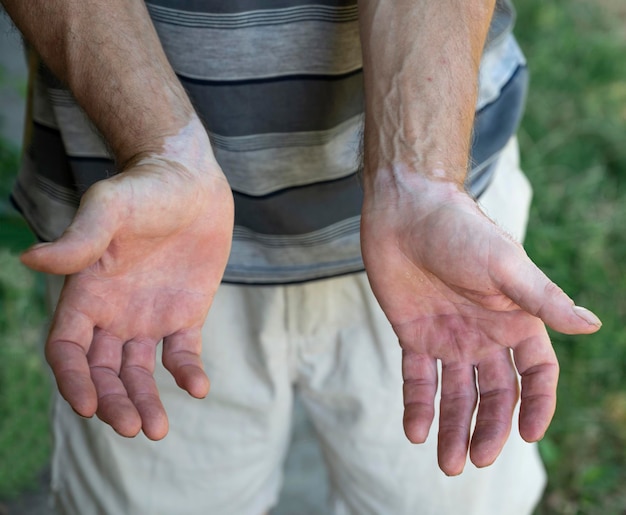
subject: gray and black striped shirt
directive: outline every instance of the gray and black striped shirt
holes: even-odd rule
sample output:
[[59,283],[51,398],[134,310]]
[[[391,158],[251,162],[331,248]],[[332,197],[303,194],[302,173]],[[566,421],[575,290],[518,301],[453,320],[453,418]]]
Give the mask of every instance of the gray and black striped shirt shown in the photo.
[[[232,250],[224,278],[225,282],[267,284],[297,282],[362,271],[358,230],[362,193],[357,178],[363,107],[362,71],[356,0],[148,0],[148,8],[168,58],[207,128],[217,159],[228,178],[235,197],[235,226]],[[13,201],[42,241],[56,239],[70,223],[82,193],[93,183],[114,174],[114,164],[106,147],[70,94],[44,67],[38,65],[32,82],[29,136],[21,170],[13,192]],[[525,61],[511,33],[513,11],[507,0],[498,1],[480,71],[480,86],[468,189],[477,197],[487,187],[497,155],[516,129],[522,108],[526,84]]]

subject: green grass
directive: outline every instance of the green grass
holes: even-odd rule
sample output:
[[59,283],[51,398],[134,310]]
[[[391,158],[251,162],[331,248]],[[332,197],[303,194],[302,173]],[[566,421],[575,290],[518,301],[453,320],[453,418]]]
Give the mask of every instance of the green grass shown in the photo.
[[0,140],[0,253],[0,495],[0,499],[9,499],[38,486],[38,478],[42,470],[48,463],[51,445],[49,433],[49,403],[51,389],[49,375],[42,359],[41,344],[44,328],[44,314],[41,285],[38,277],[19,263],[17,252],[33,242],[33,238],[24,224],[5,202],[18,162],[18,151]]
[[[35,239],[24,221],[10,205],[8,199],[14,178],[19,165],[19,151],[0,139],[0,248],[7,249],[15,253],[17,253],[23,250],[33,243]],[[0,73],[0,80],[3,78]]]
[[576,337],[552,334],[562,368],[557,414],[540,448],[549,472],[549,484],[538,514],[623,514],[626,503],[626,382],[624,375],[626,361],[626,233],[626,42],[623,37],[624,18],[618,19],[619,0],[609,0],[599,3],[576,0],[526,0],[518,3],[518,38],[529,60],[531,83],[527,112],[520,133],[524,167],[535,189],[535,198],[526,246],[531,257],[578,303],[595,311],[603,321],[603,329],[594,336]]

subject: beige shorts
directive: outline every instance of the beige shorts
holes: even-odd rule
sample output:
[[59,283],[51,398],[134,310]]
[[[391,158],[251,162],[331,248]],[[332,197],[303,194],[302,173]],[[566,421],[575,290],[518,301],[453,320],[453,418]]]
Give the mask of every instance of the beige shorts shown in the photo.
[[[364,273],[297,285],[270,287],[221,286],[204,329],[204,361],[213,386],[206,400],[194,400],[179,389],[161,366],[156,376],[170,420],[170,434],[161,442],[151,442],[142,436],[126,440],[95,418],[87,421],[76,416],[62,399],[56,402],[54,416],[53,498],[60,514],[196,515],[261,515],[275,505],[282,483],[282,467],[289,441],[294,394],[299,395],[314,425],[329,472],[330,494],[328,513],[397,515],[410,514],[519,515],[530,513],[543,491],[545,476],[535,445],[524,444],[515,431],[494,466],[479,470],[469,464],[461,477],[448,478],[438,469],[436,455],[437,427],[435,423],[426,444],[410,445],[402,430],[402,383],[398,342],[371,292]],[[517,146],[513,140],[501,157],[497,177],[481,200],[487,210],[519,238],[523,237],[531,190],[517,163]]]

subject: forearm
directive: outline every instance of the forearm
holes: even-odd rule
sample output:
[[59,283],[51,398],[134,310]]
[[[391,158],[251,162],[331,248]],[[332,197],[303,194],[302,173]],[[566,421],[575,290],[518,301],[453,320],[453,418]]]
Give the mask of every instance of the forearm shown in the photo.
[[359,0],[364,69],[366,108],[364,147],[366,192],[388,182],[418,174],[425,178],[442,179],[462,187],[467,169],[477,90],[477,79],[480,60],[494,5],[494,0]]
[[1,0],[7,11],[26,38],[57,77],[68,85],[79,103],[104,137],[120,165],[139,155],[161,151],[166,137],[178,134],[180,130],[188,125],[193,114],[193,108],[165,56],[144,4],[141,0],[29,0]]

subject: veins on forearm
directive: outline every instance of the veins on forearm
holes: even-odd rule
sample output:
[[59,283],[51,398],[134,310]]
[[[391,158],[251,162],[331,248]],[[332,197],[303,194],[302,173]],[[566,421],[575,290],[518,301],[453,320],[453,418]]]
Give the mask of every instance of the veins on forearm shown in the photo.
[[470,140],[476,99],[478,64],[489,20],[491,0],[469,6],[452,0],[440,1],[425,0],[388,2],[373,0],[361,0],[362,16],[361,30],[364,61],[366,96],[365,159],[368,172],[417,173],[434,178],[447,179],[462,184],[467,171]]

